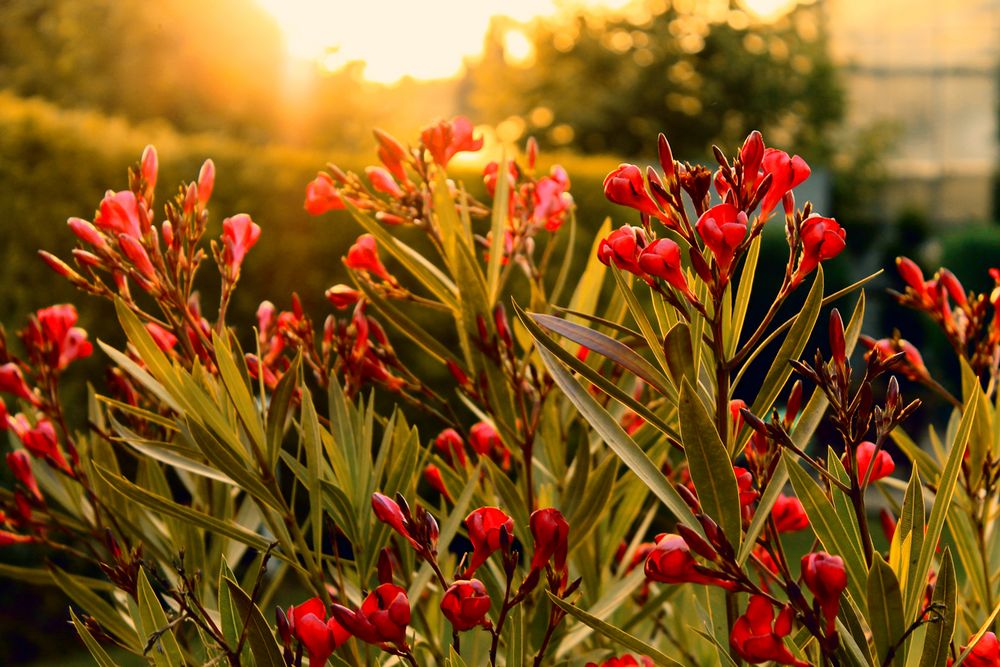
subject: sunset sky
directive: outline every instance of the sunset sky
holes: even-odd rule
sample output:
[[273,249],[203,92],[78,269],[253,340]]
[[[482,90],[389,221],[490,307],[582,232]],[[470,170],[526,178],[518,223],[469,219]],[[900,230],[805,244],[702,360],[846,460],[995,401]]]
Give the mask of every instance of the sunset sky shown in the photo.
[[[366,61],[365,76],[372,81],[391,83],[406,75],[419,79],[445,78],[458,74],[463,58],[480,53],[491,16],[502,15],[521,21],[552,14],[570,7],[583,7],[615,11],[627,9],[632,0],[505,0],[501,2],[478,0],[326,0],[256,0],[275,18],[282,30],[290,53],[295,57],[317,61],[332,70],[354,60]],[[759,16],[765,17],[786,10],[796,0],[745,0],[744,5]],[[513,33],[508,36],[507,47],[514,51],[530,48],[526,40]]]

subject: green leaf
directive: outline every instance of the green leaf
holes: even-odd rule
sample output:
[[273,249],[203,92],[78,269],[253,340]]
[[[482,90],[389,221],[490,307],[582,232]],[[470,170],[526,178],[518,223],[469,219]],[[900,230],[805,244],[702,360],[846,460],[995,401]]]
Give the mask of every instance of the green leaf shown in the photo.
[[751,243],[745,259],[741,273],[730,325],[727,329],[728,336],[726,351],[727,358],[731,358],[736,351],[741,335],[743,326],[751,295],[763,237],[759,234]]
[[[899,583],[893,570],[882,558],[880,554],[876,554],[869,575],[867,584],[868,620],[872,632],[878,658],[879,664],[885,663],[891,650],[899,643],[906,629],[903,618],[902,595]],[[901,659],[905,654],[900,650],[898,655]]]
[[664,350],[670,373],[675,386],[680,386],[685,379],[694,387],[697,381],[694,360],[694,354],[691,344],[691,331],[688,324],[680,322],[671,327],[664,339]]
[[957,611],[957,588],[954,567],[950,549],[946,548],[943,555],[941,567],[935,584],[932,601],[944,607],[941,613],[941,621],[929,624],[927,629],[919,667],[939,667],[945,664],[947,659],[950,655],[950,645],[955,626]]
[[[753,415],[766,415],[791,375],[792,368],[789,362],[800,357],[812,333],[819,315],[823,300],[824,278],[822,265],[817,270],[814,282],[800,312],[796,317],[782,344],[775,355],[751,409]],[[749,359],[742,368],[741,372],[750,366]]]
[[[645,404],[637,400],[629,393],[603,375],[600,371],[581,361],[544,333],[536,322],[549,317],[536,314],[530,315],[524,312],[517,303],[514,303],[515,312],[536,343],[549,351],[566,365],[587,379],[604,392],[629,409],[635,412],[650,424],[675,441],[679,441],[679,434],[658,415]],[[551,318],[562,322],[566,321],[558,318]],[[588,331],[592,330],[580,327]]]
[[248,642],[257,667],[284,667],[285,663],[278,645],[266,621],[258,608],[237,583],[227,578],[226,583],[232,596],[235,607],[246,628]]
[[302,437],[306,458],[307,481],[306,488],[309,496],[310,506],[311,535],[316,555],[317,562],[321,562],[323,545],[322,528],[322,496],[320,490],[320,481],[322,474],[321,466],[323,461],[320,433],[320,427],[311,392],[303,386],[301,417]]
[[794,459],[788,449],[783,452],[787,470],[797,497],[801,500],[814,531],[828,552],[841,556],[844,560],[848,575],[848,589],[858,605],[863,605],[865,600],[865,587],[868,577],[868,570],[865,563],[864,557],[834,508],[819,486],[801,467]]
[[389,301],[381,296],[371,285],[368,281],[357,279],[352,273],[352,278],[357,286],[395,329],[406,336],[442,364],[456,357],[439,341]]
[[661,337],[654,329],[641,305],[635,295],[623,271],[612,265],[611,270],[621,294],[624,298],[630,313],[638,326],[660,367],[665,372],[669,372],[669,366],[663,348],[663,341]]
[[266,448],[267,456],[271,469],[274,470],[277,465],[285,433],[286,422],[298,382],[301,355],[298,354],[292,364],[280,379],[271,395],[267,411]]
[[49,569],[55,582],[69,598],[97,621],[105,631],[114,636],[124,647],[135,653],[140,653],[141,649],[138,636],[135,629],[123,618],[122,614],[103,598],[87,587],[82,579],[66,572],[54,564],[50,564]]
[[458,310],[458,291],[454,283],[435,266],[419,253],[401,241],[370,216],[347,202],[347,207],[357,222],[376,239],[379,248],[383,249],[396,259],[407,271],[421,282],[431,293],[452,310]]
[[97,465],[98,475],[119,494],[151,510],[188,522],[212,532],[238,541],[256,549],[263,550],[270,544],[261,535],[233,522],[222,520],[180,504],[162,496],[152,493]]
[[611,231],[611,217],[606,217],[596,234],[589,252],[586,266],[578,281],[577,286],[568,305],[569,309],[579,312],[591,313],[595,311],[607,271],[607,266],[598,259],[598,251],[602,239],[606,237]]
[[263,452],[265,448],[265,434],[259,411],[245,377],[240,371],[227,340],[213,331],[213,343],[220,376],[247,434],[258,452]]
[[[979,403],[974,397],[965,404],[962,418],[951,446],[947,461],[940,477],[937,481],[937,491],[928,522],[927,532],[920,553],[920,557],[912,576],[913,581],[926,581],[939,540],[948,514],[952,499],[961,471],[964,453],[971,435]],[[906,591],[905,608],[905,618],[910,621],[916,620],[923,594],[922,590],[917,585]]]
[[544,348],[539,348],[538,352],[556,383],[596,432],[608,445],[677,518],[703,535],[700,525],[688,506],[662,473],[660,469],[632,439],[614,418],[565,370],[557,359]]
[[155,593],[149,583],[144,570],[140,568],[138,580],[138,597],[139,619],[143,634],[146,638],[145,655],[152,655],[154,662],[158,665],[179,666],[184,664],[180,648],[175,637],[169,627],[169,622]]
[[960,356],[963,403],[967,404],[971,401],[976,401],[976,416],[968,446],[968,459],[966,466],[969,476],[969,485],[973,488],[977,487],[982,474],[987,453],[991,448],[993,438],[992,409],[978,378],[964,358]]
[[692,481],[698,494],[699,500],[706,514],[718,522],[733,548],[738,550],[741,543],[741,525],[739,489],[729,454],[710,416],[690,383],[684,381],[680,390],[679,413],[682,439]]
[[83,623],[79,619],[73,609],[69,608],[71,621],[78,634],[99,667],[118,667],[118,663],[113,660],[95,639]]
[[614,626],[607,623],[546,591],[551,602],[578,620],[626,648],[639,654],[648,656],[657,665],[668,667],[680,667],[680,664],[650,645]]
[[[618,466],[619,457],[609,454],[601,464],[592,473],[582,501],[572,506],[572,510],[568,512],[567,521],[572,528],[568,536],[569,550],[571,553],[598,526],[602,514],[609,509],[608,504],[614,488]],[[587,448],[587,443],[581,443],[582,447]]]
[[534,313],[527,316],[545,329],[558,334],[591,350],[598,353],[639,377],[661,394],[672,394],[671,384],[668,378],[634,350],[620,341],[588,327],[577,324],[556,316]]

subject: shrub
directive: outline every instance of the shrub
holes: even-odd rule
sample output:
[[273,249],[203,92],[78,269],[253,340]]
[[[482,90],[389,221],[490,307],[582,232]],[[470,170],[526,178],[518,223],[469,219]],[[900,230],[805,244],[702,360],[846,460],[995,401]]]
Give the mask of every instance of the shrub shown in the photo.
[[[77,245],[70,254],[41,253],[48,265],[80,290],[112,302],[126,345],[98,345],[111,364],[103,389],[89,389],[86,420],[71,425],[60,391],[65,373],[97,351],[69,303],[36,311],[14,341],[0,345],[0,388],[10,400],[0,421],[10,429],[12,487],[3,491],[1,544],[49,558],[44,570],[4,565],[0,574],[58,585],[73,603],[69,618],[98,664],[113,664],[104,647],[111,642],[156,664],[489,664],[681,664],[750,663],[884,665],[910,658],[923,664],[996,664],[993,551],[999,427],[993,419],[1000,299],[965,289],[946,269],[927,281],[913,261],[900,258],[901,303],[929,315],[952,345],[963,369],[960,397],[934,379],[914,347],[897,336],[878,340],[861,337],[867,279],[830,291],[822,265],[846,249],[846,232],[836,221],[795,203],[794,190],[810,173],[803,159],[766,146],[756,131],[731,158],[717,149],[718,170],[678,163],[661,134],[657,169],[622,164],[604,179],[603,194],[640,223],[599,230],[582,271],[573,270],[576,211],[566,170],[538,168],[536,146],[485,167],[483,196],[447,177],[453,156],[482,148],[467,119],[430,125],[413,145],[376,132],[380,163],[359,174],[332,166],[306,185],[305,210],[314,215],[346,209],[364,231],[342,258],[349,280],[324,293],[332,311],[318,327],[298,298],[287,311],[264,301],[252,327],[229,310],[262,232],[251,214],[233,214],[209,231],[217,165],[210,160],[154,214],[160,158],[150,147],[130,170],[127,188],[106,193],[93,220],[71,218]],[[920,402],[904,400],[898,376],[936,391],[954,406],[947,429],[931,431],[931,449],[922,450],[902,428]],[[833,309],[822,350],[803,358],[824,304],[854,300],[847,322]],[[781,261],[762,262],[762,232],[783,219],[787,253]],[[778,278],[759,318],[747,316],[765,273]],[[874,487],[883,491],[882,540],[869,507]],[[913,467],[908,484],[897,477],[891,441]],[[757,383],[746,371],[757,361],[768,369]],[[213,283],[217,308],[195,287]],[[412,425],[417,416],[436,427],[422,433]],[[825,420],[830,437],[814,437]]]

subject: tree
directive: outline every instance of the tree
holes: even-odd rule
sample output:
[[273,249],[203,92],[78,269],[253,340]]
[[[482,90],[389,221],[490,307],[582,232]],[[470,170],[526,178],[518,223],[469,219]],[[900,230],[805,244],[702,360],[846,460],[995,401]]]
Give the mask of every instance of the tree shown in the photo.
[[[572,143],[583,152],[614,152],[631,156],[645,149],[658,128],[668,128],[676,152],[689,155],[707,152],[712,143],[733,144],[756,127],[785,145],[824,159],[831,151],[827,134],[843,113],[843,96],[827,50],[818,6],[804,6],[771,23],[758,22],[730,2],[676,3],[666,9],[651,0],[642,11],[622,17],[578,13],[567,18],[537,21],[529,26],[516,26],[507,21],[495,21],[488,36],[484,58],[469,69],[466,102],[485,122],[498,122],[515,115],[526,119],[546,144]],[[504,46],[511,30],[527,31],[534,55],[519,67],[512,65],[511,49]]]

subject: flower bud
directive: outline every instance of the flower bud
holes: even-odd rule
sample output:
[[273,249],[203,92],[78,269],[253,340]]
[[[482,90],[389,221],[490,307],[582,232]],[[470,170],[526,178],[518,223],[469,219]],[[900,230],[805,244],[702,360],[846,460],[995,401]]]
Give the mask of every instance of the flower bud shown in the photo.
[[696,223],[696,229],[706,246],[710,249],[723,276],[728,277],[731,265],[735,257],[736,250],[746,237],[748,220],[746,213],[729,204],[720,204],[705,211]]
[[409,530],[406,519],[401,508],[397,502],[381,493],[375,492],[372,496],[372,507],[377,519],[386,524],[403,537],[407,539],[415,549],[420,550],[421,547]]
[[846,345],[844,335],[844,325],[838,309],[834,308],[831,313],[829,324],[829,334],[831,351],[833,359],[839,368],[843,369],[846,365]]
[[215,178],[216,172],[214,163],[211,159],[207,159],[203,164],[199,172],[197,187],[197,197],[199,206],[204,207],[208,202],[214,190]]
[[348,268],[371,273],[387,281],[391,281],[391,277],[379,258],[377,244],[374,236],[370,234],[363,234],[357,238],[356,242],[349,249],[344,263]]
[[566,565],[569,525],[561,512],[554,508],[546,508],[534,511],[531,515],[529,521],[530,528],[534,541],[534,553],[531,565],[531,569],[542,569],[554,556],[553,569],[557,572],[565,572]]
[[926,295],[926,289],[924,277],[918,265],[909,258],[900,256],[896,258],[897,269],[904,282],[913,289],[921,296]]
[[654,241],[642,249],[638,257],[638,263],[640,271],[656,278],[660,278],[686,295],[690,293],[688,285],[681,263],[681,253],[679,245],[670,239],[662,238]]
[[802,557],[801,564],[801,569],[803,580],[816,599],[826,621],[826,632],[829,636],[834,630],[836,618],[840,603],[840,596],[847,586],[847,575],[843,559],[824,552],[814,552]]
[[362,293],[344,284],[339,284],[333,286],[326,290],[325,296],[335,309],[342,310],[355,305],[362,296]]
[[143,276],[148,279],[154,280],[156,276],[156,271],[145,249],[135,237],[125,234],[119,234],[118,239],[120,247],[123,252],[128,259]]
[[334,210],[341,210],[345,208],[345,204],[330,176],[324,172],[320,172],[315,179],[307,185],[304,207],[309,214],[316,216]]
[[151,145],[147,145],[143,151],[140,162],[140,171],[142,178],[145,182],[147,187],[146,191],[150,193],[154,190],[157,181],[158,167],[158,157],[155,147]]
[[389,171],[381,167],[368,166],[365,170],[366,175],[374,190],[381,193],[386,194],[393,198],[398,199],[402,198],[405,194],[393,178]]

